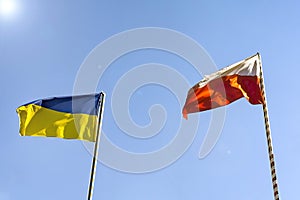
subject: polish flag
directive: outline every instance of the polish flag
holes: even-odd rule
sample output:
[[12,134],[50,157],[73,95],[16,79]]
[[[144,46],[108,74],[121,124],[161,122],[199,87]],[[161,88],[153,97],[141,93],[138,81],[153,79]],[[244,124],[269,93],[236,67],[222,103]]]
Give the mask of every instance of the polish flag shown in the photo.
[[240,98],[244,97],[252,104],[262,104],[263,100],[262,95],[260,84],[260,64],[259,55],[257,54],[253,56],[224,68],[214,73],[204,77],[201,81],[191,88],[188,92],[185,104],[182,111],[183,117],[187,119],[187,115],[190,113],[199,112],[223,106],[227,105],[239,99]]

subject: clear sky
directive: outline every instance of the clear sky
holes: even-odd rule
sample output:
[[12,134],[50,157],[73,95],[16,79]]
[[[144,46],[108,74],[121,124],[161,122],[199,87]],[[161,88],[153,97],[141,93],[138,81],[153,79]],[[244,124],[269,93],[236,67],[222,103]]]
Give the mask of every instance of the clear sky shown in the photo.
[[[15,10],[0,9],[0,76],[1,100],[0,181],[0,200],[39,200],[68,199],[77,200],[86,199],[92,157],[86,147],[92,145],[78,141],[53,138],[19,137],[19,121],[15,110],[18,106],[36,99],[54,96],[73,95],[75,85],[85,61],[96,46],[118,33],[137,28],[156,27],[173,30],[188,37],[204,49],[219,69],[259,52],[262,57],[280,195],[284,199],[297,199],[299,192],[300,165],[299,152],[300,135],[298,125],[300,118],[297,103],[300,97],[298,85],[300,18],[299,1],[270,1],[266,0],[242,1],[119,1],[113,0],[101,1],[15,0]],[[190,131],[185,132],[189,144],[180,157],[162,168],[145,173],[130,173],[102,161],[98,162],[94,191],[94,199],[129,200],[202,199],[251,200],[255,199],[272,200],[273,196],[262,110],[260,105],[252,106],[244,98],[226,107],[226,114],[220,137],[212,151],[204,159],[199,159],[199,151],[208,129],[212,111],[194,114],[187,122],[182,120],[181,109],[185,98],[175,98],[186,93],[187,89],[203,78],[194,67],[205,67],[206,61],[195,66],[173,53],[156,49],[141,49],[122,55],[106,68],[95,87],[106,92],[107,96],[103,122],[103,137],[126,152],[145,154],[161,151],[176,138],[179,129],[193,122],[193,118],[199,117],[199,124],[194,137]],[[124,108],[117,105],[125,105],[121,95],[113,94],[116,85],[125,88],[121,91],[131,92],[125,111],[129,111],[134,126],[139,127],[135,137],[127,135],[122,126],[115,121],[114,116],[126,125]],[[120,165],[136,166],[151,165],[147,161],[138,163],[130,158],[117,157],[115,153],[106,150],[101,139],[99,155],[108,158]],[[146,126],[152,123],[147,110],[156,104],[160,104],[165,110],[155,110],[153,122],[165,122],[161,128],[152,133]],[[141,65],[145,68],[159,67],[149,73],[141,71],[133,79],[127,74]],[[187,48],[180,41],[174,40],[172,45],[183,45],[180,49],[190,55],[198,56],[192,48]],[[161,156],[156,156],[159,161],[172,160],[173,156],[172,151]],[[176,76],[172,77],[171,68],[185,80],[187,85],[181,87],[181,83]],[[131,91],[134,85],[132,81],[140,80],[148,82]],[[116,46],[108,46],[105,56],[116,53]],[[169,86],[161,86],[156,82],[161,77],[168,81]],[[120,48],[131,46],[130,40],[125,37]],[[170,75],[166,76],[160,70],[166,66]],[[173,86],[178,89],[180,94],[169,92]],[[93,82],[89,77],[85,77],[83,84]],[[142,38],[142,42],[147,43],[147,38]],[[99,60],[104,59],[100,53]],[[153,39],[150,33],[148,40]],[[127,83],[122,85],[119,81]]]

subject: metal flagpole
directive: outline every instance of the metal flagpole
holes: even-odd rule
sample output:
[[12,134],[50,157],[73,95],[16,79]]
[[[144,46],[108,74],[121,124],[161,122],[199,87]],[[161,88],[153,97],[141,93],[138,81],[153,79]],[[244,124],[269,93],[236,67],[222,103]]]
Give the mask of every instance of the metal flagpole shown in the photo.
[[268,148],[269,159],[271,171],[272,182],[273,186],[274,198],[275,200],[279,200],[279,192],[278,188],[277,179],[276,173],[274,156],[273,151],[271,133],[269,119],[267,105],[266,95],[264,85],[263,74],[261,58],[259,53],[257,53],[258,57],[259,57],[260,73],[260,85],[262,93],[263,103],[262,101],[263,107],[264,119],[265,123],[265,127],[267,140]]
[[92,200],[93,191],[95,175],[96,173],[96,169],[98,153],[98,149],[100,138],[101,130],[102,126],[102,122],[104,106],[105,97],[105,93],[101,92],[98,104],[99,104],[98,117],[98,123],[96,129],[96,139],[94,147],[94,153],[92,163],[90,178],[89,186],[88,191],[88,200]]

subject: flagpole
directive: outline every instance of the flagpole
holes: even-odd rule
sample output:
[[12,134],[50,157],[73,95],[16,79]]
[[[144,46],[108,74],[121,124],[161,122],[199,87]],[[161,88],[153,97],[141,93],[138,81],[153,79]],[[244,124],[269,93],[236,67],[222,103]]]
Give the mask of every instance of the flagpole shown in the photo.
[[87,199],[90,200],[92,200],[94,184],[94,180],[95,178],[97,161],[98,153],[98,149],[100,138],[101,130],[102,126],[102,122],[104,106],[105,97],[105,93],[101,92],[98,104],[99,105],[98,116],[98,121],[96,129],[96,139],[94,147],[94,152],[91,169],[90,179],[88,191],[88,195]]
[[266,96],[264,84],[261,57],[259,53],[257,53],[258,57],[259,57],[260,73],[260,84],[262,93],[263,103],[262,101],[264,117],[265,124],[265,128],[267,140],[268,148],[269,160],[270,164],[272,181],[274,197],[275,200],[279,200],[279,193],[277,179],[276,171],[275,166],[275,161],[273,152],[272,141],[270,126],[268,113]]

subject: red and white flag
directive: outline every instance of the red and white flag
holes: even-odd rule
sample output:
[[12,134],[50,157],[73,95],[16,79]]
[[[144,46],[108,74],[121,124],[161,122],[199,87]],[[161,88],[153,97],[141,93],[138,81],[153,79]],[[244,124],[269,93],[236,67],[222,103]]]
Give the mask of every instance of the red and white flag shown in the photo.
[[263,100],[261,92],[260,81],[260,72],[259,55],[257,54],[253,56],[244,60],[231,65],[216,72],[207,76],[189,90],[187,96],[185,104],[182,111],[183,117],[187,119],[187,114],[197,112],[203,111],[227,105],[239,99],[240,98],[244,97],[252,104],[262,104]]

